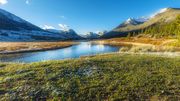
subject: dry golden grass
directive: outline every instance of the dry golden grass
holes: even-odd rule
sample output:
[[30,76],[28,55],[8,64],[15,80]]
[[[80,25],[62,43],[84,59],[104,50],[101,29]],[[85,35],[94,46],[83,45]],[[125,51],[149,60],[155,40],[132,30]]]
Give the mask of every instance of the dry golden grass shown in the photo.
[[157,45],[155,46],[161,45],[168,41],[169,43],[170,40],[173,41],[172,39],[167,39],[163,38],[159,39],[153,38],[139,37],[141,38],[135,37],[132,37],[128,38],[115,38],[103,40],[97,41],[94,42],[100,42],[104,44],[117,45],[121,46],[124,45],[136,45],[137,44],[144,45],[142,44],[147,45]]
[[159,45],[168,39],[163,39],[162,37],[162,39],[148,38],[143,38],[145,37],[140,38],[134,37],[130,37],[132,38],[116,38],[105,40],[108,42],[113,42],[111,41],[120,42],[126,42],[139,43],[148,44]]
[[112,45],[119,46],[126,46],[128,47],[120,48],[124,51],[130,51],[141,52],[141,51],[145,52],[154,51],[158,52],[171,51],[171,52],[176,51],[180,51],[180,47],[171,45],[172,43],[177,42],[177,39],[163,38],[158,38],[160,39],[155,38],[141,37],[132,37],[128,38],[115,38],[103,40],[97,41],[93,41],[96,43]]
[[0,52],[7,51],[21,51],[25,50],[27,51],[36,50],[40,50],[53,49],[66,47],[71,46],[78,43],[74,42],[0,42]]

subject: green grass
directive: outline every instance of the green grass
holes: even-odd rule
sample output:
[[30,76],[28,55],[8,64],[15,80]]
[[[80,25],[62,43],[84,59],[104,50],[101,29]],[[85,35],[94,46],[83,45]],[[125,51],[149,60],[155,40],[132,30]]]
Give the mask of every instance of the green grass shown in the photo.
[[131,55],[113,54],[111,55],[102,55],[77,59],[60,61],[55,61],[43,62],[28,64],[22,64],[0,63],[0,100],[26,100],[24,101],[33,100],[47,100],[60,101],[58,100],[67,101],[65,100],[74,101],[90,101],[107,100],[111,101],[124,100],[152,100],[156,101],[159,99],[163,100],[167,100],[178,101],[180,98],[180,58],[169,58],[152,56],[144,55]]

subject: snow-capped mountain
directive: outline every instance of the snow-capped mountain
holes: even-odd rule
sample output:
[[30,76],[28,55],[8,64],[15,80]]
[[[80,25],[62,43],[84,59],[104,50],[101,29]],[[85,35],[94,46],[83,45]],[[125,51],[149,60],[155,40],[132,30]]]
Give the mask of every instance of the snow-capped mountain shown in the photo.
[[62,40],[77,39],[77,36],[72,36],[72,31],[68,33],[71,33],[69,34],[64,34],[65,33],[64,31],[62,32],[63,34],[60,34],[61,32],[58,31],[58,32],[59,33],[48,30],[41,29],[41,28],[34,25],[15,15],[4,10],[0,9],[0,41],[43,41],[47,40],[52,41]]
[[87,39],[97,39],[104,35],[104,34],[108,32],[106,31],[98,31],[96,32],[87,32],[83,37]]
[[149,20],[147,19],[149,18],[136,18],[138,19],[132,18],[130,18],[128,19],[117,27],[125,27],[131,25],[138,25],[143,23]]
[[60,28],[59,30],[54,28],[55,27],[51,27],[47,28],[48,27],[44,28],[43,29],[49,32],[54,33],[61,35],[65,37],[69,40],[78,39],[82,39],[82,37],[77,34],[73,29],[68,29],[64,30],[66,29],[62,29]]
[[20,18],[15,15],[4,10],[0,9],[0,29],[7,30],[16,30],[14,31],[23,30],[36,30],[41,31],[41,28],[38,27]]
[[84,36],[84,38],[91,39],[96,39],[100,36],[96,33],[92,32],[87,32]]
[[153,16],[151,16],[148,18],[143,17],[141,18],[136,19],[132,18],[129,19],[124,22],[117,27],[107,33],[100,38],[104,38],[121,37],[125,37],[129,34],[127,33],[134,32],[140,32],[145,29],[151,27],[155,26],[153,25],[157,25],[161,26],[161,24],[166,24],[175,20],[178,15],[180,15],[180,8],[166,8],[159,10],[160,11],[154,13]]
[[62,34],[69,39],[82,39],[82,37],[76,33],[73,29],[68,29],[70,30],[63,30],[61,34]]

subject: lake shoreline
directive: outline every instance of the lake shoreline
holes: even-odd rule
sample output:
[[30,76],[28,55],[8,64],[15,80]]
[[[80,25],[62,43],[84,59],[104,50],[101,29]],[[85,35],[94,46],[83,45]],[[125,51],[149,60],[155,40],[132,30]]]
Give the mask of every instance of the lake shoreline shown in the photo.
[[[151,51],[152,47],[154,47],[154,45],[152,44],[143,43],[133,42],[125,42],[123,41],[119,42],[115,41],[109,42],[102,40],[98,40],[94,41],[89,41],[84,43],[86,43],[85,46],[88,47],[92,45],[98,46],[98,48],[96,47],[93,48],[98,49],[102,49],[102,45],[113,47],[119,47],[116,51],[100,53],[96,54],[91,54],[92,52],[85,54],[81,55],[78,57],[71,57],[71,56],[63,58],[63,59],[61,59],[62,57],[61,56],[62,52],[57,52],[60,53],[59,55],[61,58],[54,56],[52,59],[55,58],[58,60],[64,60],[67,58],[69,59],[71,58],[75,59],[73,58],[90,57],[92,57],[97,55],[112,54],[127,54],[144,55],[162,56],[165,57],[180,57],[180,52],[178,51]],[[31,53],[35,53],[36,55],[33,56],[35,56],[38,54],[42,54],[51,50],[53,50],[53,52],[60,51],[70,47],[71,49],[71,47],[82,44],[81,47],[85,47],[84,46],[83,42],[73,42],[69,43],[68,41],[68,44],[58,46],[54,47],[50,47],[48,48],[44,46],[41,47],[43,48],[29,49],[20,50],[12,51],[8,51],[0,52],[0,56],[2,56],[2,61],[3,59],[5,63],[6,62],[5,60],[10,57],[6,57],[6,56],[11,55],[19,55],[24,53],[27,54]],[[40,62],[38,59],[36,62]],[[41,59],[45,59],[45,60],[47,59],[43,58]],[[62,43],[61,41],[59,44]],[[41,45],[41,43],[38,44]],[[36,58],[40,58],[38,57],[36,57]],[[47,41],[46,44],[48,43]],[[55,43],[50,43],[53,44]],[[19,58],[18,56],[17,59]],[[74,54],[73,52],[72,54]]]
[[[32,62],[36,62],[50,60],[61,60],[69,58],[78,58],[82,56],[91,55],[106,53],[115,52],[119,52],[120,47],[118,47],[107,45],[94,44],[90,42],[79,42],[79,44],[70,45],[62,47],[57,47],[48,49],[44,49],[44,48],[40,50],[28,50],[24,51],[24,50],[20,52],[21,51],[14,51],[10,53],[11,52],[4,54],[0,55],[0,61],[5,62],[23,62],[27,63]],[[52,50],[53,51],[48,51],[48,50]],[[41,51],[42,52],[37,52],[37,51]]]
[[47,51],[52,50],[60,49],[67,48],[75,45],[70,45],[68,46],[60,47],[50,48],[44,49],[40,49],[26,50],[22,50],[14,51],[4,52],[0,52],[0,55],[4,55],[13,54],[24,53],[37,52]]

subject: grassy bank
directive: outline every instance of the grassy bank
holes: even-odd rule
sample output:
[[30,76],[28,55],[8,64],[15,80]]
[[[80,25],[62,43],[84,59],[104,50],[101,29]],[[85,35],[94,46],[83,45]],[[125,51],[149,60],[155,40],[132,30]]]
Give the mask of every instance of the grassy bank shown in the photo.
[[42,62],[38,63],[26,64],[0,63],[0,100],[25,100],[27,101],[31,99],[34,100],[50,100],[54,99],[55,101],[62,100],[85,101],[110,100],[108,101],[115,100],[148,100],[157,101],[158,99],[163,100],[169,100],[176,101],[180,99],[180,58],[169,58],[153,56],[143,55],[112,54],[110,55],[101,55],[70,60]]
[[180,52],[180,41],[176,39],[168,38],[153,38],[143,37],[137,36],[137,37],[121,38],[115,38],[103,40],[92,41],[95,43],[102,44],[104,44],[116,46],[125,46],[119,51],[124,52]]
[[0,54],[5,53],[13,53],[26,52],[39,51],[48,50],[62,48],[71,46],[75,44],[77,44],[77,42],[0,42]]

